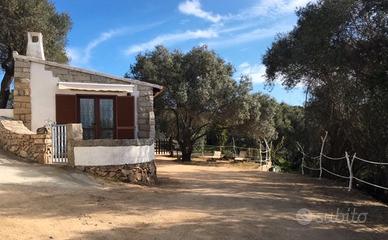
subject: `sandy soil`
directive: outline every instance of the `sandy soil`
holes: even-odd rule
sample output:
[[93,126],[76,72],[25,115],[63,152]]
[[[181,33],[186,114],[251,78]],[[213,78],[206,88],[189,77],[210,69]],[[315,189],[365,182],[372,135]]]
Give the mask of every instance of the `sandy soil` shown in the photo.
[[[164,159],[158,161],[159,186],[145,187],[127,184],[109,183],[94,180],[80,173],[69,170],[16,161],[11,157],[0,153],[0,239],[84,239],[88,240],[109,239],[293,239],[335,239],[388,239],[388,207],[356,191],[350,193],[333,182],[305,177],[299,175],[262,172],[252,169],[221,166],[207,166],[203,164],[184,165]],[[337,212],[347,213],[355,208],[358,213],[368,213],[366,223],[330,222],[330,218],[323,220],[322,216],[331,216]],[[296,213],[300,208],[305,208],[312,212],[307,220],[312,220],[310,224],[304,225],[297,222]]]

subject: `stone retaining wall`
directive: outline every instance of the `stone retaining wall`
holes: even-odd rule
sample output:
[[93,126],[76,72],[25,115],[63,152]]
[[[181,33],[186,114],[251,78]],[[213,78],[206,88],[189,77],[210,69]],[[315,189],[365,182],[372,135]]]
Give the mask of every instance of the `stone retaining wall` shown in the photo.
[[149,162],[137,164],[126,165],[112,166],[106,166],[84,167],[76,167],[85,172],[87,172],[97,176],[107,178],[115,181],[119,181],[138,184],[145,185],[153,185],[157,183],[157,179],[156,166],[154,161]]
[[37,135],[25,127],[21,121],[14,120],[0,117],[0,145],[4,150],[12,153],[20,157],[33,160],[44,164],[51,163],[52,143],[50,131],[48,129],[44,128],[39,129]]

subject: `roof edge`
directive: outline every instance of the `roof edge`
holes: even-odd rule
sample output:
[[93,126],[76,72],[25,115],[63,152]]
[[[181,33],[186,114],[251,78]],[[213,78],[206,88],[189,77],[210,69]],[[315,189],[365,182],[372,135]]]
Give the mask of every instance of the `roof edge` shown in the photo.
[[134,79],[126,78],[100,72],[85,69],[68,65],[69,64],[63,64],[55,62],[44,60],[37,58],[21,55],[14,51],[13,56],[16,59],[20,59],[29,61],[48,65],[67,69],[85,73],[88,74],[98,75],[100,76],[109,78],[121,81],[138,85],[151,87],[154,88],[161,90],[164,88],[160,85],[147,82]]

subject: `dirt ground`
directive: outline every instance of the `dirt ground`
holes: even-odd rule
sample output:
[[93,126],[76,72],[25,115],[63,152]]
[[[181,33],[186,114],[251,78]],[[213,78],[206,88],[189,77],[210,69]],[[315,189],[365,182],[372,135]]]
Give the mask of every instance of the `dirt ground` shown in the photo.
[[[109,239],[292,239],[334,240],[341,239],[388,239],[388,207],[357,191],[348,192],[332,181],[315,179],[294,174],[284,174],[265,172],[247,168],[222,166],[208,166],[204,163],[190,165],[177,163],[167,159],[161,159],[157,162],[160,181],[159,186],[147,187],[128,184],[108,183],[93,179],[75,171],[53,167],[16,161],[11,157],[0,153],[0,239],[64,239],[73,240],[84,239],[88,240]],[[352,212],[354,208],[357,213],[367,213],[366,223],[352,223],[350,217],[330,222],[330,216]],[[310,214],[296,217],[298,210],[304,208]]]

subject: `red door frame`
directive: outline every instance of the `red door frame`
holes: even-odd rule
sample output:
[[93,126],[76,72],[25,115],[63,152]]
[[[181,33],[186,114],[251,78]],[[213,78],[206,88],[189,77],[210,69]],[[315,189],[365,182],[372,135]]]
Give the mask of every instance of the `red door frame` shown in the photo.
[[90,95],[78,94],[76,95],[77,101],[77,120],[80,124],[81,123],[80,118],[80,99],[83,98],[94,99],[94,107],[95,121],[95,125],[94,129],[95,139],[99,139],[101,133],[100,120],[100,99],[112,99],[113,101],[113,123],[114,125],[112,129],[113,131],[113,139],[117,138],[117,122],[116,113],[117,115],[116,106],[116,96],[114,95]]

